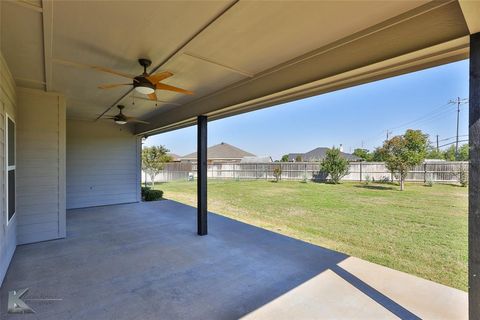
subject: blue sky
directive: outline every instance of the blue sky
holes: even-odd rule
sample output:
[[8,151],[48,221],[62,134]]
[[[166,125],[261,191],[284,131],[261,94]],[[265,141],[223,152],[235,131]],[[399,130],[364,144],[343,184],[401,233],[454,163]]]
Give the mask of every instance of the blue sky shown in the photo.
[[[287,153],[294,152],[305,152],[317,147],[327,147],[343,145],[344,151],[349,152],[362,146],[370,150],[382,144],[388,129],[394,135],[403,134],[407,128],[420,129],[430,135],[431,141],[438,134],[440,140],[452,137],[456,134],[456,106],[447,104],[449,100],[459,98],[468,98],[468,60],[445,65],[313,97],[279,105],[265,109],[215,121],[209,122],[208,132],[209,146],[222,142],[227,142],[257,155],[269,155],[276,159]],[[196,127],[190,127],[150,137],[146,140],[146,145],[164,145],[173,153],[184,155],[196,150]],[[468,135],[468,105],[462,105],[460,116],[460,135]],[[439,144],[455,141],[451,139]]]

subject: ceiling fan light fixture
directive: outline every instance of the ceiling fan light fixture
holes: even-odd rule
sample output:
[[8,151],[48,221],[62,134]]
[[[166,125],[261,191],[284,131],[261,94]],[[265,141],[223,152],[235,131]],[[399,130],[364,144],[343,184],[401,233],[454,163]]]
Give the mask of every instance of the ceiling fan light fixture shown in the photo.
[[148,86],[147,86],[140,85],[135,87],[135,90],[140,93],[145,94],[145,95],[154,93],[155,91],[154,89]]
[[127,123],[127,121],[123,120],[115,120],[115,123],[121,125],[123,125]]

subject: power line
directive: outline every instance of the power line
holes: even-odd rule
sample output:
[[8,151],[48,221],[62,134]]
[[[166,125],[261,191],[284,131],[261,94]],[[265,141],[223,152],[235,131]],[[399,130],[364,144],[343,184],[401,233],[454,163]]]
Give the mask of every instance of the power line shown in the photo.
[[[440,148],[450,145],[456,144],[457,142],[458,141],[453,141],[455,142],[450,142],[439,146],[439,148]],[[470,140],[466,139],[464,140],[459,140],[458,142],[468,142]]]
[[[439,140],[440,142],[445,141],[452,140],[450,139],[454,139],[457,137],[455,136],[447,138],[446,138]],[[459,135],[459,137],[466,137],[469,135],[467,134],[463,135]]]
[[417,122],[431,117],[439,113],[442,113],[449,109],[445,109],[443,108],[449,104],[447,103],[433,109],[433,110],[417,118],[404,123],[395,127],[391,128],[391,130],[394,130],[405,127]]
[[[362,140],[362,146],[372,140],[375,140],[386,133],[387,139],[396,131],[403,128],[414,125],[416,126],[423,125],[429,122],[438,120],[442,118],[447,115],[451,114],[452,109],[445,107],[453,103],[450,101],[446,103],[437,107],[425,114],[419,117],[394,127],[387,130],[383,130],[376,135],[371,137],[367,139]],[[467,99],[462,99],[458,98],[461,104],[466,103]],[[457,105],[457,122],[459,121],[458,118],[459,111]],[[440,141],[445,141],[450,138],[439,140]],[[457,129],[457,136],[458,134],[458,127]]]
[[[392,132],[389,133],[393,133],[392,131],[409,125],[419,121],[424,120],[430,121],[432,116],[434,117],[436,116],[447,112],[451,110],[443,108],[449,104],[447,103],[440,106],[435,107],[432,111],[417,118],[409,121],[398,126],[388,129]],[[378,139],[380,137],[385,135],[386,130],[382,130],[382,131],[377,133],[377,134],[371,136],[366,139],[362,140],[367,145],[369,141]]]

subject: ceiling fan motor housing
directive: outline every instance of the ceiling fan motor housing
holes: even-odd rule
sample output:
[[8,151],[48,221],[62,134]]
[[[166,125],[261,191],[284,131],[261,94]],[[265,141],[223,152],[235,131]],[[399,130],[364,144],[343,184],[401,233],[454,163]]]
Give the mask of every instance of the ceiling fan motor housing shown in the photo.
[[147,78],[148,74],[146,70],[151,64],[150,60],[145,58],[142,58],[138,59],[139,64],[144,68],[144,70],[143,74],[134,78],[133,85],[135,89],[139,92],[143,94],[150,94],[154,92],[155,92],[155,85],[150,82]]
[[143,76],[138,76],[134,78],[133,85],[137,91],[141,92],[139,93],[148,94],[153,93],[155,90],[155,85],[151,83],[148,79]]
[[115,123],[119,124],[123,124],[122,125],[127,123],[127,118],[122,112],[122,111],[124,108],[124,106],[122,105],[118,105],[117,107],[119,110],[119,114],[115,115],[113,119]]

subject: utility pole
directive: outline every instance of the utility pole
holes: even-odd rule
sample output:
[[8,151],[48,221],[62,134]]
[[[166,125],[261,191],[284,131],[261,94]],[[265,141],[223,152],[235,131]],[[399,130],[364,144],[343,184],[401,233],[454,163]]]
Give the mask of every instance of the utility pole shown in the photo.
[[457,97],[457,113],[456,130],[456,136],[455,153],[455,160],[458,160],[458,150],[459,132],[459,123],[460,105],[460,99],[461,98]]
[[439,136],[437,133],[436,138],[436,149],[438,153],[439,151]]
[[390,140],[389,139],[389,136],[392,132],[393,131],[386,130],[386,141]]
[[465,104],[468,103],[468,99],[460,99],[460,97],[457,97],[457,100],[453,100],[449,101],[449,104],[455,104],[457,105],[457,109],[456,128],[456,134],[455,153],[455,160],[458,160],[458,153],[459,133],[459,124],[460,106],[461,104]]

